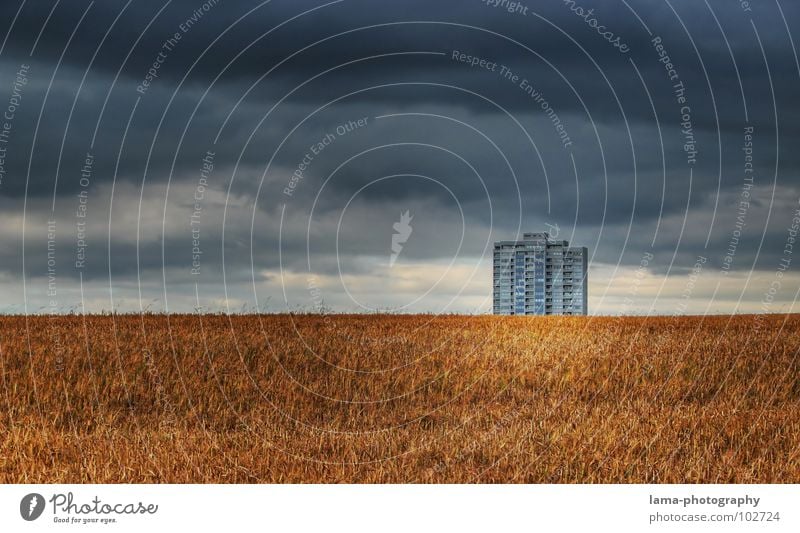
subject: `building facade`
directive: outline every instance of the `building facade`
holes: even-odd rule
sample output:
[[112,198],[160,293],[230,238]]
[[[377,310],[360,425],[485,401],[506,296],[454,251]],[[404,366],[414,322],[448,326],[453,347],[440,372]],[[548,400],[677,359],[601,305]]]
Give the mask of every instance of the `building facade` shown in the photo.
[[571,247],[567,241],[551,240],[547,232],[539,233],[524,233],[522,241],[501,241],[494,243],[493,270],[493,313],[499,315],[586,315],[588,310],[587,303],[587,271],[588,255],[586,247]]

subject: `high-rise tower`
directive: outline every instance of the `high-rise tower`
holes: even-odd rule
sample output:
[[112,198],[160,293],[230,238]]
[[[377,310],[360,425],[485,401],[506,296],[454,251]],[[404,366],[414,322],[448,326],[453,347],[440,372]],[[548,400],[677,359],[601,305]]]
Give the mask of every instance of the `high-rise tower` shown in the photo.
[[500,315],[587,315],[587,271],[588,255],[586,247],[570,247],[567,241],[551,240],[547,232],[537,233],[525,233],[521,241],[499,241],[494,244],[493,271],[493,313]]

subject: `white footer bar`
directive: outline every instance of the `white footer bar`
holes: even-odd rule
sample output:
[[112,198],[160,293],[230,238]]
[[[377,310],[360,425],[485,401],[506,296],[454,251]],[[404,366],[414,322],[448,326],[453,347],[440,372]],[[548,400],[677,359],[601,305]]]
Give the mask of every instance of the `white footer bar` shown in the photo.
[[147,531],[311,531],[315,532],[506,531],[762,531],[767,532],[800,531],[800,486],[794,485],[371,485],[0,485],[0,531],[83,531],[134,532]]

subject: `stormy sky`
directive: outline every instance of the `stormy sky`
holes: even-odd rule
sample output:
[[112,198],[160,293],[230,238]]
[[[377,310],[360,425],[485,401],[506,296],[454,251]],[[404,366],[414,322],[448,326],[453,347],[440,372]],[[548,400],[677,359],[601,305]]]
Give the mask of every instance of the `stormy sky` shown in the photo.
[[[786,0],[747,2],[712,0],[455,1],[275,0],[261,2],[4,0],[0,12],[0,313],[137,311],[489,312],[491,308],[491,244],[530,231],[548,231],[590,251],[590,314],[791,312],[800,286],[794,238],[800,221],[800,66],[794,42],[800,34],[800,5]],[[392,238],[402,232],[399,251],[392,251]],[[408,212],[410,232],[400,223]]]

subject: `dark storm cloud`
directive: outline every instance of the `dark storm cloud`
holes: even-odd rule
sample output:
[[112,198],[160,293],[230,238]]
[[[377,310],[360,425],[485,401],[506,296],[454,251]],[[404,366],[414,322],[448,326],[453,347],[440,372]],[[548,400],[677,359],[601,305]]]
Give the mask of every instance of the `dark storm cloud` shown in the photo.
[[[756,5],[749,14],[732,2],[654,1],[631,3],[636,15],[620,1],[578,2],[625,42],[631,52],[621,54],[563,1],[527,3],[525,14],[511,12],[492,2],[271,1],[264,4],[221,2],[204,12],[200,1],[144,2],[101,2],[5,2],[0,5],[1,35],[9,31],[0,59],[3,104],[20,65],[30,65],[29,79],[13,122],[0,192],[5,215],[20,225],[25,196],[31,276],[47,258],[40,221],[54,215],[61,218],[60,257],[72,255],[76,196],[83,188],[79,177],[88,153],[94,158],[89,188],[94,240],[86,280],[101,280],[111,269],[116,278],[186,266],[191,253],[192,198],[206,151],[215,152],[212,184],[218,206],[205,206],[204,243],[208,272],[221,273],[221,249],[226,251],[226,275],[247,280],[251,254],[258,269],[276,269],[280,212],[293,223],[282,241],[283,266],[303,271],[308,226],[317,267],[333,273],[335,251],[357,257],[383,252],[384,234],[355,237],[348,232],[390,225],[405,208],[442,214],[445,235],[408,244],[407,257],[419,260],[449,258],[460,204],[468,237],[461,253],[479,257],[490,228],[496,238],[546,222],[576,232],[600,262],[636,264],[645,250],[658,250],[665,270],[681,236],[674,267],[686,269],[700,254],[723,258],[730,243],[743,181],[743,130],[753,127],[755,190],[734,268],[750,269],[759,253],[758,268],[770,269],[782,252],[789,201],[767,221],[774,181],[784,197],[798,194],[800,113],[796,98],[800,75],[781,13],[772,5]],[[681,108],[670,75],[652,43],[659,36],[685,88],[697,158],[688,166]],[[312,161],[291,197],[283,192],[311,147],[341,126],[365,117],[370,126],[340,136]],[[2,270],[19,276],[20,234],[0,240]],[[453,50],[511,68],[517,80],[453,59]],[[138,248],[130,233],[139,213],[141,195],[148,218]],[[793,33],[800,6],[779,3]],[[556,114],[571,142],[566,149],[547,109]],[[346,205],[349,210],[338,242],[336,223]],[[396,174],[428,176],[437,182],[413,177],[372,181]],[[541,96],[537,101],[519,85],[522,78]],[[143,87],[148,71],[161,56],[155,76]],[[178,32],[180,39],[165,52],[164,43]],[[76,269],[61,269],[61,277],[77,277]],[[436,227],[437,221],[419,215],[418,222]],[[238,206],[225,212],[226,198]],[[345,266],[356,272],[358,260]]]

